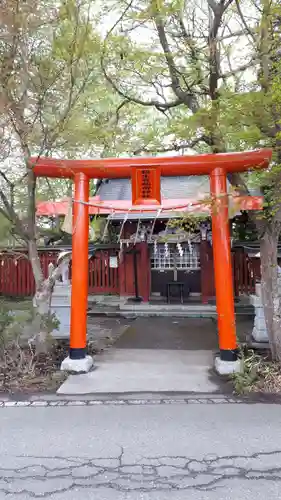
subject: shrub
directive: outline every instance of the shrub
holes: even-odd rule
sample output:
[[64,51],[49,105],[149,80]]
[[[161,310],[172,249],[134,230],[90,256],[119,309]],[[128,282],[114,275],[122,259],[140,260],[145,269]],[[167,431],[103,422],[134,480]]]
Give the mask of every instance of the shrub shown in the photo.
[[256,352],[252,349],[248,349],[244,346],[241,346],[242,372],[233,374],[232,377],[235,392],[239,394],[243,394],[251,392],[256,392],[260,391],[267,392],[279,392],[281,389],[281,373],[279,364],[271,361],[269,357]]

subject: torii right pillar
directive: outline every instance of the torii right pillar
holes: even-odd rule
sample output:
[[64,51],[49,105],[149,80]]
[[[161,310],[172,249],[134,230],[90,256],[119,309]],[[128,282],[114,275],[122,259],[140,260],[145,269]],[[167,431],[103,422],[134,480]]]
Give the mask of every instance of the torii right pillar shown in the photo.
[[212,231],[215,281],[216,295],[216,303],[218,319],[219,344],[220,356],[216,358],[215,363],[216,370],[221,374],[228,374],[240,371],[241,365],[238,355],[235,321],[234,299],[233,288],[233,277],[231,257],[229,219],[227,187],[227,179],[225,170],[221,167],[215,167],[210,174],[210,188],[212,199]]

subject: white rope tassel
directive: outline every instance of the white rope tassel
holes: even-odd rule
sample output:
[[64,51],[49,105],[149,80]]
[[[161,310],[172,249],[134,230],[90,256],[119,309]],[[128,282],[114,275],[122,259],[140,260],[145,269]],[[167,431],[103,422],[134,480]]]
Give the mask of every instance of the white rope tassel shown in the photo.
[[183,257],[183,251],[182,247],[180,243],[177,243],[177,247],[180,257]]
[[120,242],[122,235],[124,227],[125,224],[128,219],[129,212],[127,212],[122,222],[121,228],[120,231],[118,238],[118,242]]
[[162,209],[159,209],[154,220],[152,225],[150,238],[152,238],[152,234],[153,235],[156,222],[157,218],[160,216]]
[[102,241],[103,243],[105,239],[108,231],[108,227],[112,216],[114,215],[114,211],[109,215],[108,215],[106,223],[102,237]]
[[140,219],[138,219],[137,229],[135,235],[134,241],[134,245],[136,245],[138,235],[139,231],[140,223]]
[[157,253],[157,242],[155,239],[154,244],[154,254],[156,257]]

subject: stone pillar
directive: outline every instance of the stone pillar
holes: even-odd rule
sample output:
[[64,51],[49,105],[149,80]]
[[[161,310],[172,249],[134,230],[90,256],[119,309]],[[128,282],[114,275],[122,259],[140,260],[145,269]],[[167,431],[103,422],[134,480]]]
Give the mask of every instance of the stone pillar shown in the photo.
[[69,339],[70,325],[71,296],[71,287],[70,283],[60,282],[56,282],[52,295],[51,302],[51,313],[55,314],[60,324],[59,325],[58,329],[53,332],[53,335],[57,338],[65,338]]
[[[253,329],[252,334],[253,339],[257,342],[268,342],[268,335],[266,325],[262,300],[261,284],[257,283],[255,286],[255,295],[250,295],[250,303],[254,306],[255,310],[255,314],[254,325]],[[278,272],[278,292],[281,296],[281,270],[279,267]]]
[[268,342],[268,337],[265,320],[264,311],[262,303],[261,290],[261,284],[256,284],[255,289],[255,295],[250,295],[250,303],[254,306],[255,310],[255,315],[253,331],[252,332],[252,336],[256,342]]

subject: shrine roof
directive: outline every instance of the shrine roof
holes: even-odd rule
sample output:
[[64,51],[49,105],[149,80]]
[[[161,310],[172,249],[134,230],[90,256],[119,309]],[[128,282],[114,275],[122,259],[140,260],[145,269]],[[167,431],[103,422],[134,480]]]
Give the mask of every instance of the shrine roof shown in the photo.
[[[161,193],[162,199],[176,199],[203,198],[209,195],[210,191],[209,186],[209,176],[177,176],[173,177],[161,177]],[[119,200],[131,200],[131,179],[125,178],[119,179],[106,179],[102,180],[98,189],[97,193],[102,201]]]
[[[172,206],[183,205],[189,203],[195,204],[191,211],[198,213],[209,215],[209,207],[196,203],[207,198],[210,194],[209,181],[209,176],[176,176],[172,177],[161,177],[161,188],[162,206]],[[89,214],[109,215],[114,219],[122,219],[130,211],[131,203],[131,179],[127,178],[118,178],[116,179],[104,179],[100,181],[95,197],[90,198]],[[70,203],[69,198],[54,202],[50,201],[42,201],[37,203],[37,215],[44,215],[48,216],[55,215],[67,215]],[[129,218],[135,219],[139,218],[149,218],[157,215],[157,206],[154,211],[145,213],[134,212],[129,214]],[[182,213],[182,209],[170,211],[161,212],[161,218],[168,218],[178,216]],[[112,213],[109,207],[110,205],[121,207],[119,213]],[[253,196],[260,194],[252,191],[250,194]],[[100,204],[101,207],[91,206],[91,204]]]
[[[208,176],[176,176],[172,177],[161,177],[161,193],[162,199],[182,199],[202,199],[210,195],[209,178]],[[105,179],[101,181],[97,193],[101,201],[122,200],[131,200],[131,179],[125,178],[118,179]],[[250,189],[250,194],[253,196],[260,196],[261,193],[254,189]],[[228,182],[228,189],[230,188],[230,184]]]

